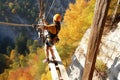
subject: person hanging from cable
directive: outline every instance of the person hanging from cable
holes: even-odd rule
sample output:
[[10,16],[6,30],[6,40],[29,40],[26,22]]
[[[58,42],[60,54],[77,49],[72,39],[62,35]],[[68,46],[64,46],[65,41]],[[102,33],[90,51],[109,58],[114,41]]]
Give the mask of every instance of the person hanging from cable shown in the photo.
[[[44,25],[44,30],[47,30],[48,32],[48,33],[45,39],[45,44],[46,44],[45,48],[46,52],[46,60],[45,58],[44,62],[48,62],[49,60],[49,54],[51,53],[53,61],[54,60],[55,60],[54,52],[53,51],[52,47],[55,43],[59,41],[58,34],[60,30],[61,26],[60,23],[61,19],[61,15],[59,14],[55,14],[53,18],[53,23],[54,24]],[[50,53],[49,52],[50,50]]]

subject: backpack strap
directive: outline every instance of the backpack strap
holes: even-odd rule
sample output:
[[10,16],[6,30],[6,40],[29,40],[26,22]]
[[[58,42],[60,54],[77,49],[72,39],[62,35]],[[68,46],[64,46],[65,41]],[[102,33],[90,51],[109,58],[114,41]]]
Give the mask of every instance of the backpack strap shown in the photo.
[[55,25],[56,29],[56,37],[59,32],[61,28],[60,23],[58,20],[57,22],[55,22],[56,27]]

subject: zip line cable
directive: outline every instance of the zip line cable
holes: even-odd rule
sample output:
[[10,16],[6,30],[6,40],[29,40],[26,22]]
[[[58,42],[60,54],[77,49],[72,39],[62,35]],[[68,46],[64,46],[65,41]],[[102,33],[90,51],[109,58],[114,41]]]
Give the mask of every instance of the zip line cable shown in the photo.
[[46,18],[47,19],[50,12],[54,4],[55,0],[53,0],[52,4],[51,5],[47,15]]
[[4,22],[0,22],[0,25],[4,25],[13,26],[33,26],[29,24],[20,24],[12,23]]

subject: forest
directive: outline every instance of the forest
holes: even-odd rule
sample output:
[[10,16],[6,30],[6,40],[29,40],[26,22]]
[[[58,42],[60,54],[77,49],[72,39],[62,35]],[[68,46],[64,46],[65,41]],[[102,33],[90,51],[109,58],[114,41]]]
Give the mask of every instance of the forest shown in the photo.
[[[9,42],[9,40],[7,39],[5,39],[4,43],[0,43],[0,48],[6,46],[6,42],[9,43],[9,44],[4,51],[0,51],[1,52],[6,52],[4,53],[0,53],[0,80],[52,80],[51,77],[50,71],[49,70],[48,65],[42,63],[42,61],[45,57],[45,53],[43,47],[39,46],[39,44],[38,40],[35,40],[30,38],[23,33],[19,33],[21,34],[16,38],[14,43]],[[88,1],[82,0],[76,0],[75,3],[70,3],[69,6],[65,12],[63,18],[61,30],[58,36],[59,36],[60,40],[56,45],[58,51],[63,63],[66,68],[70,65],[71,61],[71,57],[73,54],[81,39],[88,28],[91,27],[91,23],[92,23],[95,5],[96,0],[91,0],[87,2]],[[9,21],[9,17],[5,17],[6,13],[2,10],[9,7],[9,9],[13,15],[14,14],[19,13],[20,15],[24,14],[25,15],[20,17],[25,17],[29,19],[31,24],[33,21],[34,18],[34,21],[37,16],[35,14],[39,12],[36,10],[36,6],[33,6],[32,3],[36,3],[31,1],[33,0],[26,1],[28,0],[12,0],[9,3],[9,0],[0,0],[0,16],[2,16],[0,19],[1,21],[3,18],[3,21]],[[117,0],[111,0],[111,2],[109,10],[107,17],[107,20],[111,20],[113,15],[114,10],[117,3]],[[120,11],[119,12],[118,10],[117,15],[120,15]],[[30,6],[32,6],[32,9],[29,9]],[[15,2],[13,3],[12,1],[13,1]],[[24,8],[23,6],[24,4]],[[27,8],[27,12],[26,10]]]

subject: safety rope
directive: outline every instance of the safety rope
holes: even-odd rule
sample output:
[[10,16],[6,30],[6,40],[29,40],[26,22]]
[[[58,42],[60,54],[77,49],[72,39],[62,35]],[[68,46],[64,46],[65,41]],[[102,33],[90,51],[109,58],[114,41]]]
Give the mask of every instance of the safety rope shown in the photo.
[[53,5],[54,5],[55,0],[53,0],[52,4],[51,5],[47,15],[46,18],[47,19],[49,14],[51,10]]
[[12,23],[4,22],[0,22],[1,25],[5,25],[12,26],[33,26],[29,24],[20,24]]

